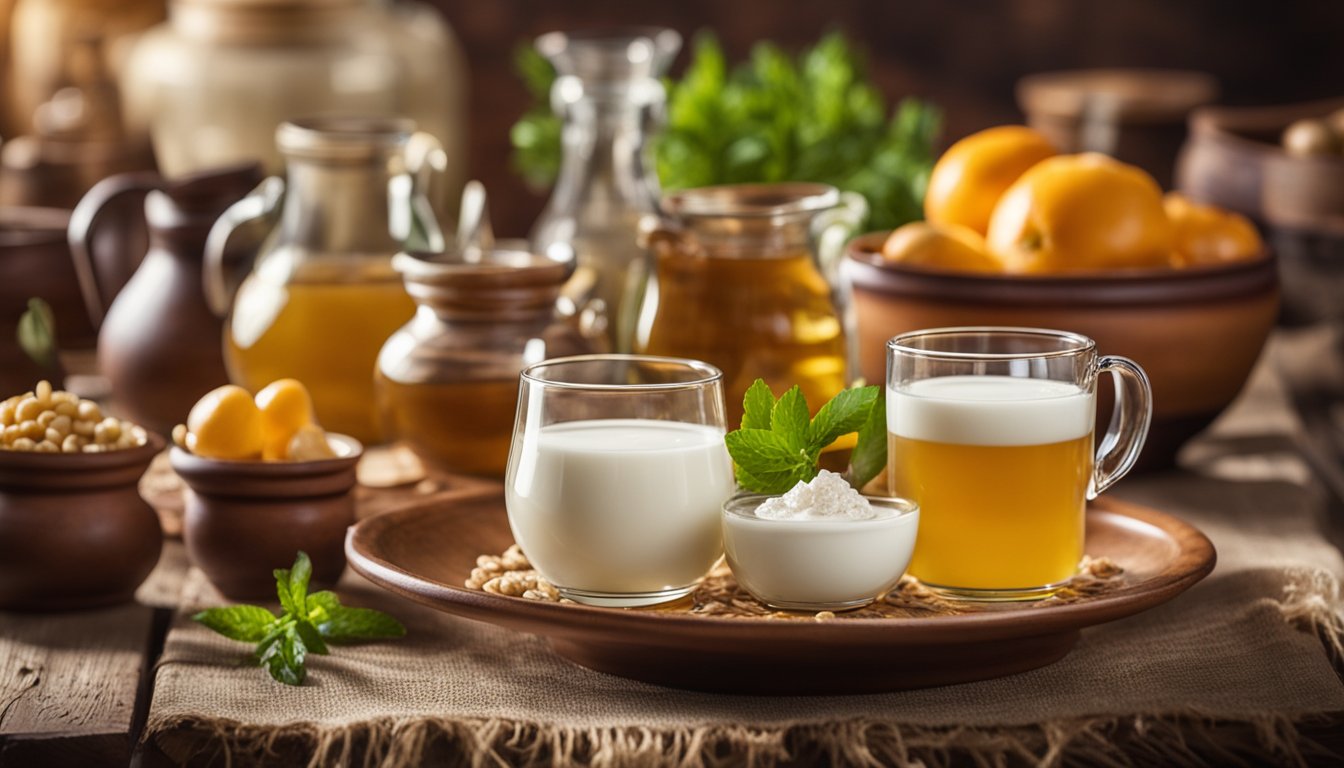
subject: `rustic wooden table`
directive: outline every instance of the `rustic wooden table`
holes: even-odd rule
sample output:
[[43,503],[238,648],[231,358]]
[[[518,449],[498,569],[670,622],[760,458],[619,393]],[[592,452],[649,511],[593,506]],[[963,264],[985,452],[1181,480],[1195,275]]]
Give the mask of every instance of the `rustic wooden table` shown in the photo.
[[[190,563],[180,537],[181,489],[164,463],[149,474],[141,490],[159,510],[168,536],[157,568],[139,591],[137,603],[98,611],[47,615],[0,613],[0,768],[15,766],[67,766],[160,765],[165,759],[155,751],[141,749],[140,739],[153,696],[154,669]],[[444,478],[413,482],[417,468],[407,464],[405,456],[396,452],[372,453],[361,471],[361,479],[381,487],[359,488],[359,515],[370,516],[415,500],[464,498],[498,491],[498,484],[462,478]],[[1344,728],[1334,721],[1304,726],[1303,734],[1344,751]],[[1336,518],[1333,542],[1340,543]]]

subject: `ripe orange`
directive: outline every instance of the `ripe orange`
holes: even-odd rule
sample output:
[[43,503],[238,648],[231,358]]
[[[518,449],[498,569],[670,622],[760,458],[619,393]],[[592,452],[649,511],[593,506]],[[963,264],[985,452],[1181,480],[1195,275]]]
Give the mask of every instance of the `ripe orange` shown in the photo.
[[1172,233],[1158,184],[1143,170],[1096,153],[1052,157],[1031,168],[1006,191],[993,212],[987,242],[989,250],[1003,262],[1006,271],[1018,273],[1049,273],[1158,267],[1167,265],[1172,246]]
[[1043,134],[1024,126],[1009,125],[987,129],[963,138],[951,146],[939,159],[932,170],[924,203],[926,221],[937,226],[958,225],[967,227],[982,236],[986,234],[993,209],[1004,191],[1026,171],[1037,163],[1058,153]]
[[1255,258],[1264,252],[1264,244],[1253,224],[1245,217],[1212,205],[1197,204],[1177,193],[1169,193],[1164,200],[1165,210],[1172,224],[1174,237],[1171,265],[1178,267],[1223,263]]
[[982,237],[968,228],[957,225],[937,226],[924,222],[911,222],[893,231],[883,244],[882,255],[886,261],[907,265],[973,272],[998,272],[1000,268],[998,261],[988,254]]

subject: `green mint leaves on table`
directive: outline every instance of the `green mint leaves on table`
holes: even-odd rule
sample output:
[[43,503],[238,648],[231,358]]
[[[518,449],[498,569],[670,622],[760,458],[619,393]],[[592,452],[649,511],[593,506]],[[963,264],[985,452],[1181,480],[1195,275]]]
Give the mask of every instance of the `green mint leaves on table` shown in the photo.
[[278,596],[283,612],[279,617],[263,606],[239,605],[211,608],[196,614],[193,619],[225,637],[238,641],[256,644],[255,655],[257,662],[277,681],[290,685],[302,685],[306,675],[305,659],[308,653],[323,655],[329,654],[328,645],[402,637],[406,628],[392,617],[376,610],[343,606],[336,594],[328,590],[307,594],[312,570],[310,558],[300,551],[292,568],[274,570]]
[[45,368],[53,368],[56,364],[57,345],[54,314],[48,303],[40,298],[29,298],[28,308],[21,316],[17,325],[17,340],[20,347],[29,358]]
[[758,493],[777,494],[786,492],[799,482],[811,481],[818,473],[818,461],[822,449],[843,435],[859,432],[846,475],[851,485],[859,490],[884,469],[887,457],[885,403],[878,385],[849,389],[838,394],[809,419],[809,410],[800,388],[796,385],[777,399],[763,380],[757,379],[744,395],[744,413],[741,428],[727,434],[725,441],[736,468],[737,481],[744,489]]

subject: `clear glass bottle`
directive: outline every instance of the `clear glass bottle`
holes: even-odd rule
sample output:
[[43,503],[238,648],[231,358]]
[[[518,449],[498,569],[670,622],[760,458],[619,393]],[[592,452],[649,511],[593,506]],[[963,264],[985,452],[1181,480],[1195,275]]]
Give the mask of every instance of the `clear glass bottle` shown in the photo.
[[866,213],[862,198],[820,183],[751,184],[694,189],[668,195],[662,203],[665,218],[645,220],[645,240],[655,254],[656,266],[640,312],[635,347],[638,353],[691,358],[707,362],[723,370],[729,424],[741,422],[743,394],[756,378],[763,378],[777,395],[797,383],[814,412],[848,384],[850,364],[843,314],[828,275],[844,244]]
[[[385,119],[325,118],[285,123],[277,130],[276,141],[287,162],[285,181],[273,177],[225,213],[216,224],[207,243],[205,285],[212,308],[221,313],[233,306],[225,331],[225,357],[231,380],[255,392],[276,379],[292,377],[305,383],[312,395],[316,414],[323,427],[371,443],[382,442],[374,401],[373,374],[376,357],[387,338],[414,315],[414,304],[392,264],[392,256],[405,248],[441,250],[444,242],[430,208],[416,185],[417,170],[406,157],[414,126],[409,120]],[[279,222],[263,244],[253,268],[230,303],[224,271],[224,250],[234,230],[279,208]]]
[[436,209],[447,214],[465,178],[466,66],[460,47],[440,14],[419,2],[382,0],[170,0],[170,20],[143,35],[133,49],[122,82],[128,121],[150,131],[161,170],[169,177],[241,161],[260,160],[271,173],[280,173],[284,163],[272,140],[277,127],[286,120],[326,114],[409,117],[444,146],[448,162],[442,193],[435,196]]
[[389,338],[379,354],[376,379],[377,399],[386,434],[407,444],[427,466],[443,471],[503,478],[509,452],[522,368],[546,359],[603,351],[605,347],[605,319],[592,311],[574,312],[572,303],[559,296],[573,263],[562,263],[521,250],[491,249],[475,253],[468,262],[461,254],[398,254],[393,262],[418,306],[415,317]]
[[577,299],[602,299],[612,320],[610,331],[615,348],[628,351],[639,301],[647,276],[644,252],[637,243],[640,217],[657,210],[658,182],[647,151],[648,137],[661,125],[667,95],[660,79],[681,46],[680,35],[667,28],[630,29],[622,34],[551,33],[538,38],[535,47],[555,65],[558,75],[551,92],[552,107],[563,120],[563,159],[555,190],[531,234],[532,250],[557,258],[575,258],[578,266],[566,292]]

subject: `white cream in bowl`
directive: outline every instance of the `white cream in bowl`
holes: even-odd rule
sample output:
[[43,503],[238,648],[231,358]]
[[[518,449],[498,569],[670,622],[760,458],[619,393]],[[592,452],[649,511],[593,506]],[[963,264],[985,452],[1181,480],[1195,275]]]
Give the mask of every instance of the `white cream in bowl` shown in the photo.
[[895,585],[907,569],[914,548],[919,517],[917,505],[904,499],[861,496],[841,476],[823,470],[813,482],[799,484],[782,497],[741,496],[728,501],[723,507],[723,536],[727,560],[739,584],[757,598],[772,607],[790,610],[849,610],[867,605]]

